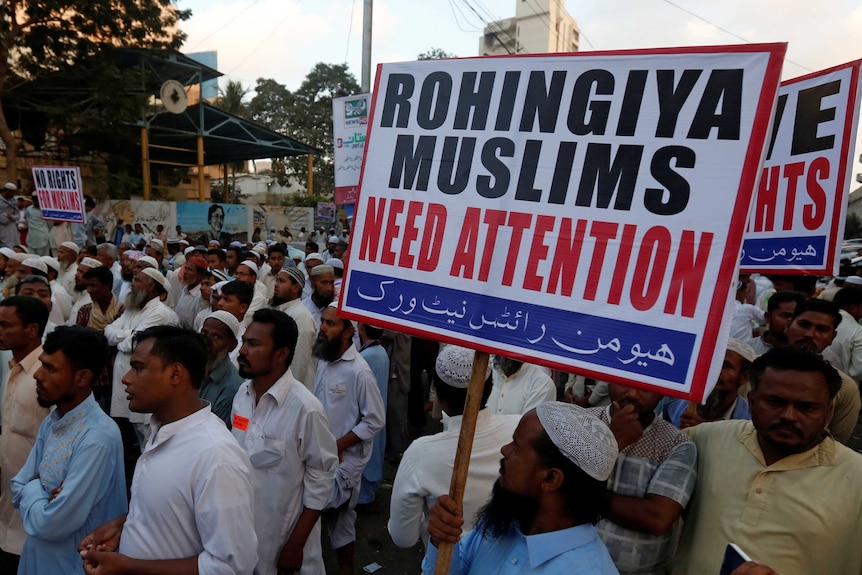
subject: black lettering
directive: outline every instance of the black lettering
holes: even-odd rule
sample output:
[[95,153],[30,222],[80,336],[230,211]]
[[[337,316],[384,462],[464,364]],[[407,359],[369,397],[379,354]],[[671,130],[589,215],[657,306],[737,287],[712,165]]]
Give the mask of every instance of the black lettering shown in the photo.
[[[446,137],[444,141],[438,176],[438,187],[441,192],[452,195],[461,193],[466,187],[469,180],[476,143],[476,138],[468,138]],[[461,149],[456,163],[455,157],[460,139]]]
[[46,186],[46,184],[44,176],[44,172],[41,170],[34,170],[34,176],[36,180],[37,187],[44,189]]
[[530,74],[519,128],[520,132],[532,132],[535,122],[535,118],[538,117],[540,133],[551,133],[555,132],[559,108],[565,82],[566,73],[562,71],[553,71],[551,78],[550,87],[546,87],[544,71],[534,71]]
[[525,146],[525,151],[521,163],[520,171],[517,184],[515,199],[529,201],[537,202],[541,200],[541,190],[533,188],[542,146],[541,140],[527,140]]
[[503,157],[514,158],[515,148],[514,142],[507,138],[498,137],[490,139],[484,144],[481,155],[482,164],[491,175],[481,175],[477,177],[476,186],[477,192],[485,198],[494,199],[501,197],[506,193],[510,179],[510,172],[505,163],[498,158]]
[[688,97],[691,93],[703,70],[684,70],[678,84],[674,88],[674,70],[657,70],[657,77],[658,98],[659,106],[659,117],[656,129],[656,137],[673,138],[679,114]]
[[623,98],[616,133],[617,136],[634,136],[644,95],[646,83],[648,76],[648,70],[631,70],[629,73]]
[[791,148],[791,155],[799,155],[829,149],[834,146],[834,135],[829,135],[818,137],[817,133],[819,124],[834,120],[836,111],[834,107],[821,109],[822,99],[840,92],[840,80],[827,83],[799,91]]
[[452,77],[446,72],[438,71],[428,75],[423,82],[417,113],[417,122],[420,127],[426,130],[438,129],[445,121],[448,113],[452,91]]
[[401,134],[397,138],[389,182],[389,188],[414,189],[427,192],[436,140],[436,136],[420,136],[414,151],[414,136]]
[[[687,136],[691,139],[708,139],[713,128],[717,128],[717,140],[738,140],[740,136],[743,74],[743,69],[712,70]],[[720,105],[721,112],[717,112]]]
[[777,136],[784,114],[788,97],[788,94],[780,94],[777,99],[776,108],[771,133],[766,160],[771,159]]
[[495,125],[495,130],[500,131],[506,131],[510,130],[514,109],[515,102],[520,78],[520,71],[509,71],[505,73]]
[[459,95],[453,128],[462,130],[467,129],[467,124],[472,110],[473,118],[470,129],[475,130],[485,130],[493,89],[495,76],[495,72],[484,72],[480,75],[478,88],[474,90],[477,72],[468,72],[463,75]]
[[411,106],[409,99],[413,94],[415,87],[415,80],[413,76],[409,74],[391,74],[388,78],[384,103],[381,120],[381,127],[392,127],[397,112],[397,121],[395,125],[400,128],[406,128],[409,123],[409,118]]
[[683,211],[687,206],[690,195],[690,186],[686,179],[673,168],[686,168],[690,169],[695,167],[696,155],[692,149],[682,146],[667,146],[657,150],[652,159],[650,168],[651,174],[656,181],[666,188],[647,188],[644,197],[644,206],[651,212],[657,215],[674,215]]
[[577,142],[561,141],[554,172],[550,188],[548,203],[564,205],[569,188],[575,153],[577,148]]
[[591,207],[594,194],[596,198],[596,208],[608,208],[617,191],[614,204],[614,210],[630,210],[641,160],[644,148],[642,145],[619,145],[611,163],[612,144],[588,143],[575,203],[579,207]]
[[[606,131],[611,103],[611,100],[592,100],[592,93],[595,86],[595,95],[613,95],[615,80],[613,74],[606,70],[596,69],[587,71],[579,76],[575,83],[567,123],[569,131],[575,135],[585,135],[589,134],[604,135]],[[587,110],[589,110],[589,118],[587,118]]]

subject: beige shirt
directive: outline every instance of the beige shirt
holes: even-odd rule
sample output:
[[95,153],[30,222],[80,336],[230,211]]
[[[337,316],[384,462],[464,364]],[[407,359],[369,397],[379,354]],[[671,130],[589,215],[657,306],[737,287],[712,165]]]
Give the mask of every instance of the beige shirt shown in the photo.
[[39,358],[42,351],[41,344],[19,363],[12,359],[9,363],[9,374],[2,402],[2,433],[0,437],[0,520],[0,549],[20,556],[26,536],[20,516],[12,504],[11,478],[17,474],[25,463],[34,444],[41,423],[50,411],[38,405],[36,396],[34,374],[40,365]]
[[733,420],[703,424],[685,430],[696,444],[698,452],[698,486],[689,505],[687,519],[672,571],[672,575],[698,575],[718,573],[727,544],[734,543],[753,559],[768,565],[783,575],[837,574],[856,575],[862,573],[862,521],[862,457],[829,437],[811,450],[785,458],[767,467],[751,421]]

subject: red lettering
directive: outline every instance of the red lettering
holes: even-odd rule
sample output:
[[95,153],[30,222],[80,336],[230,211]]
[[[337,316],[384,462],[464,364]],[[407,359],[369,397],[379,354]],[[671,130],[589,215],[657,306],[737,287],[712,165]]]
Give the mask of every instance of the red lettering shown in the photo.
[[484,249],[482,255],[478,279],[480,281],[487,282],[489,274],[499,228],[500,226],[505,224],[507,214],[505,211],[488,209],[485,213],[484,223],[488,225]]
[[754,230],[758,232],[765,231],[773,231],[776,212],[777,196],[779,189],[779,185],[780,167],[776,167],[763,169],[756,198]]
[[374,262],[376,261],[381,229],[385,210],[386,202],[386,198],[380,198],[379,208],[377,204],[377,198],[371,196],[367,204],[367,211],[365,215],[364,227],[359,254],[359,259]]
[[475,262],[475,256],[480,223],[481,210],[479,208],[471,207],[466,209],[464,222],[455,252],[452,264],[450,271],[450,275],[454,277],[463,277],[467,279],[472,279]]
[[696,249],[695,242],[695,232],[688,230],[684,230],[680,241],[680,245],[673,271],[669,278],[670,283],[664,313],[674,315],[677,310],[677,304],[681,299],[681,314],[686,317],[694,317],[698,298],[708,261],[713,237],[713,233],[702,233],[700,241]]
[[418,229],[415,225],[415,219],[424,211],[424,203],[421,202],[411,201],[408,206],[408,210],[404,226],[404,236],[401,245],[399,262],[398,266],[409,269],[413,267],[414,257],[409,253],[411,245],[418,236]]
[[396,255],[392,248],[393,241],[399,236],[401,227],[396,224],[396,218],[404,209],[405,201],[400,199],[392,199],[390,203],[390,207],[381,255],[381,263],[394,266]]
[[813,203],[807,204],[803,207],[803,225],[810,230],[817,230],[823,223],[825,218],[827,199],[825,191],[818,181],[829,178],[830,170],[830,165],[828,159],[824,157],[819,157],[812,161],[807,173],[806,182],[806,190]]
[[597,221],[592,224],[590,232],[590,236],[596,239],[591,262],[584,293],[584,299],[595,301],[597,290],[601,275],[602,268],[609,240],[616,237],[619,225],[615,223]]
[[560,285],[560,294],[567,297],[572,295],[574,283],[586,229],[587,222],[583,220],[577,220],[574,238],[572,234],[572,218],[562,218],[561,227],[548,282],[547,293],[553,294],[557,293],[557,286]]
[[626,275],[633,248],[635,235],[637,230],[637,226],[632,224],[626,224],[623,229],[618,255],[608,298],[608,302],[612,304],[619,305],[625,284]]
[[797,163],[788,164],[784,166],[783,176],[787,179],[787,190],[785,196],[785,206],[783,224],[783,230],[791,230],[793,226],[793,220],[795,205],[797,188],[799,177],[805,173],[805,162],[795,162]]
[[660,294],[672,245],[670,231],[663,227],[657,226],[651,228],[644,234],[639,251],[637,264],[635,267],[631,290],[631,299],[633,307],[641,312],[651,309],[655,304]]
[[438,264],[441,252],[442,241],[444,236],[447,213],[444,205],[433,203],[429,204],[419,256],[417,269],[421,271],[434,271]]
[[530,290],[537,291],[541,291],[543,279],[537,272],[539,263],[547,258],[548,251],[548,247],[544,242],[544,236],[554,229],[555,221],[554,216],[539,215],[537,219],[530,250],[528,257],[523,287]]
[[507,286],[512,286],[514,274],[518,260],[518,256],[524,231],[532,224],[532,214],[516,212],[509,213],[508,226],[512,228],[508,254],[505,265],[502,283]]

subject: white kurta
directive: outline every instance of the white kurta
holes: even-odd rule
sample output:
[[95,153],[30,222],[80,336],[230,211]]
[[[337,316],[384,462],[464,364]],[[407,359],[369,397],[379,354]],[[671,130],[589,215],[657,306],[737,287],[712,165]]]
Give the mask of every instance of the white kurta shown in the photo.
[[300,300],[296,299],[281,305],[276,308],[291,317],[296,323],[298,330],[298,337],[293,359],[291,365],[291,371],[296,378],[306,386],[309,390],[313,390],[317,366],[317,360],[312,353],[312,347],[317,335],[317,329],[310,313]]
[[63,325],[69,320],[73,304],[73,299],[69,292],[56,280],[53,280],[50,285],[52,293],[52,313],[54,308],[58,309],[61,317],[61,321],[54,321],[58,325]]
[[[329,499],[338,461],[336,444],[321,404],[288,370],[259,400],[256,407],[254,393],[248,381],[241,386],[233,402],[234,425],[232,431],[240,446],[248,453],[251,463],[251,476],[254,495],[254,509],[255,531],[258,537],[258,564],[255,575],[275,575],[277,559],[304,508],[323,511]],[[319,520],[304,545],[301,575],[323,575],[325,571],[322,555]]]
[[198,557],[198,571],[203,574],[231,575],[251,573],[257,561],[255,532],[249,527],[253,522],[253,500],[248,457],[237,444],[221,420],[213,414],[208,404],[196,412],[170,424],[159,426],[155,420],[151,421],[151,435],[136,466],[132,485],[129,512],[120,540],[119,552],[133,558],[148,560]]
[[[393,484],[388,525],[388,530],[395,544],[400,547],[412,547],[420,538],[427,549],[428,535],[428,512],[440,495],[449,493],[449,489],[462,420],[462,416],[443,417],[444,432],[416,439],[404,453]],[[515,415],[494,415],[486,408],[479,412],[477,421],[463,503],[464,532],[473,529],[476,512],[487,503],[494,483],[499,476],[501,448],[512,441],[514,431],[521,418]]]
[[145,304],[141,310],[126,310],[112,323],[105,328],[104,333],[110,346],[117,346],[118,351],[114,365],[112,385],[112,395],[110,413],[112,417],[128,418],[132,423],[145,423],[148,419],[148,414],[130,412],[122,379],[130,368],[130,359],[133,347],[133,335],[150,327],[161,325],[178,325],[179,321],[175,312],[169,308],[157,298],[153,298]]
[[327,306],[322,307],[318,307],[314,302],[310,296],[302,300],[303,304],[310,313],[315,323],[315,329],[317,332],[320,328],[321,318],[323,311]]
[[524,363],[518,371],[507,378],[500,370],[492,369],[493,387],[486,407],[494,414],[522,415],[544,402],[556,400],[556,387],[553,381],[544,369],[532,364]]
[[840,312],[842,319],[837,328],[837,333],[832,343],[826,349],[834,351],[842,364],[833,366],[848,374],[858,383],[862,377],[862,328],[851,314],[842,309]]
[[73,263],[65,270],[61,270],[58,274],[57,280],[70,294],[73,293],[75,285],[75,278],[78,268],[78,263]]

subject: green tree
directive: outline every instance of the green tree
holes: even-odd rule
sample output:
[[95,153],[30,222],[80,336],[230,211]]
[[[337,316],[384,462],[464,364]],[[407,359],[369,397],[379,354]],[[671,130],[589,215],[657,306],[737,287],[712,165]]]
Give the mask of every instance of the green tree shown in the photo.
[[424,60],[441,59],[456,58],[457,56],[453,53],[447,52],[441,48],[433,47],[428,50],[418,55],[417,60]]
[[7,179],[13,180],[17,178],[18,143],[3,111],[2,105],[9,91],[23,83],[32,81],[48,72],[55,72],[73,67],[77,64],[98,55],[107,47],[141,47],[161,49],[179,49],[186,36],[178,28],[179,22],[190,17],[191,11],[177,9],[172,0],[120,0],[84,2],[77,0],[5,0],[0,7],[0,17],[4,21],[0,31],[0,137],[6,146]]

